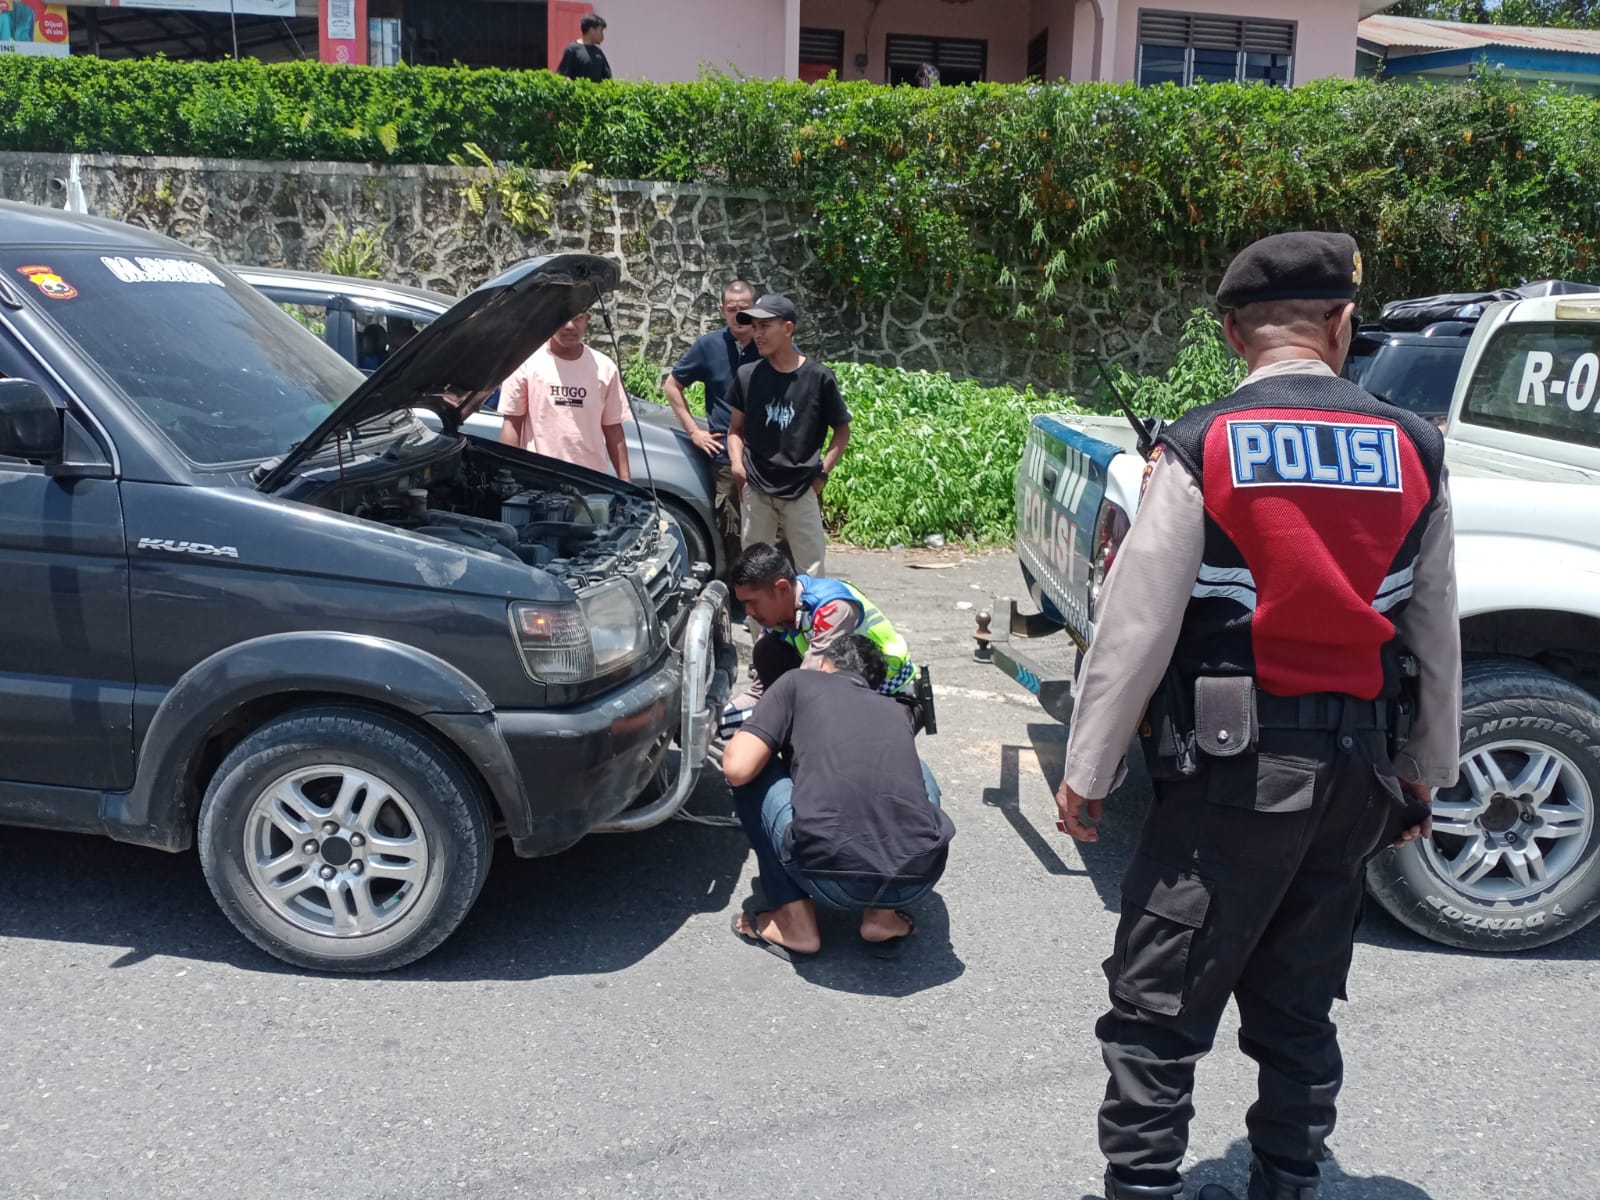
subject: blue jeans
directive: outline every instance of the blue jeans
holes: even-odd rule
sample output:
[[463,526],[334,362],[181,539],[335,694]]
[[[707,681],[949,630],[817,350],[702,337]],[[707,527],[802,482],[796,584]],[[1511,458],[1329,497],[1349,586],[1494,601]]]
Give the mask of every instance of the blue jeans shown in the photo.
[[[774,909],[808,897],[829,907],[856,912],[870,907],[887,908],[906,907],[924,898],[938,882],[939,875],[914,883],[892,885],[882,889],[854,882],[811,877],[789,858],[784,836],[793,819],[792,780],[785,766],[774,759],[752,783],[732,788],[736,810],[756,854],[760,879],[767,903]],[[940,790],[925,762],[921,769],[930,803],[940,806]]]

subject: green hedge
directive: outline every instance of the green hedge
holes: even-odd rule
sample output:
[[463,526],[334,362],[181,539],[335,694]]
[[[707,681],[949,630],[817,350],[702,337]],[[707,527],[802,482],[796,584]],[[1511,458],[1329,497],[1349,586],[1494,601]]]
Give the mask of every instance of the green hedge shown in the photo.
[[1548,88],[1522,90],[1501,80],[1436,87],[1328,80],[1289,90],[1233,85],[1149,89],[1095,84],[924,89],[734,81],[720,77],[683,85],[570,83],[547,72],[134,61],[0,57],[0,90],[8,103],[0,149],[441,163],[473,141],[500,159],[555,169],[586,161],[599,176],[724,183],[794,191],[814,202],[813,248],[834,281],[864,298],[889,296],[910,282],[942,290],[960,281],[1044,334],[1067,319],[1069,292],[1114,281],[1118,262],[1215,269],[1237,246],[1268,232],[1303,226],[1349,229],[1365,245],[1371,299],[1591,272],[1600,239],[1600,104]]

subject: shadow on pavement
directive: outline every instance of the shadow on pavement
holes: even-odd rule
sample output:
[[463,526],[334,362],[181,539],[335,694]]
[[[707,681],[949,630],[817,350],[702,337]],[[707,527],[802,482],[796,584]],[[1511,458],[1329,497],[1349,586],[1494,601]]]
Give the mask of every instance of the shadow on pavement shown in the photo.
[[[727,909],[749,849],[741,830],[672,822],[636,835],[594,835],[563,854],[541,859],[517,859],[507,841],[499,841],[486,886],[462,926],[429,957],[383,977],[413,980],[532,979],[555,975],[603,974],[628,968],[658,949],[692,916]],[[234,929],[214,903],[195,852],[173,855],[92,837],[8,828],[0,840],[0,878],[5,881],[0,934],[127,950],[110,965],[127,967],[157,955],[221,962],[252,971],[305,974],[259,951]],[[690,799],[690,811],[726,814],[732,806],[720,776],[707,776]]]
[[[1319,1192],[1319,1200],[1436,1200],[1432,1194],[1420,1187],[1389,1176],[1360,1177],[1346,1174],[1339,1166],[1336,1157],[1329,1156],[1321,1165],[1322,1186]],[[1251,1150],[1247,1141],[1241,1139],[1232,1145],[1224,1157],[1200,1162],[1186,1172],[1186,1181],[1195,1192],[1204,1184],[1213,1183],[1229,1187],[1242,1199],[1246,1193]]]
[[[1148,807],[1149,785],[1137,747],[1130,751],[1128,779],[1106,799],[1097,843],[1075,843],[1055,826],[1057,813],[1052,802],[1033,814],[1022,810],[1019,786],[1025,751],[1032,756],[1027,769],[1038,769],[1052,797],[1058,791],[1064,774],[1068,727],[1052,722],[1037,722],[1027,725],[1028,746],[1002,745],[998,785],[983,791],[984,806],[997,810],[1048,874],[1066,877],[1089,877],[1107,911],[1119,911],[1121,881]],[[1076,856],[1084,865],[1071,867],[1067,860]]]
[[[857,995],[902,998],[955,981],[965,973],[965,965],[955,952],[950,936],[949,912],[942,897],[936,892],[914,906],[917,933],[891,958],[877,958],[870,947],[859,938],[859,915],[816,906],[823,947],[815,956],[795,956],[792,971],[806,982],[828,989]],[[757,884],[743,906],[746,911],[761,911],[768,907]]]

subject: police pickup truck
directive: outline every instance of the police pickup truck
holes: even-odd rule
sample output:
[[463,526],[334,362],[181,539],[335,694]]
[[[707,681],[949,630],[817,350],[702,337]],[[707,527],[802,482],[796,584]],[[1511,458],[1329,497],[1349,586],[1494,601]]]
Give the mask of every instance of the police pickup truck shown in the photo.
[[[377,972],[420,958],[456,929],[482,890],[497,832],[522,856],[552,855],[592,833],[642,829],[673,816],[695,784],[735,671],[724,585],[686,554],[683,533],[648,489],[462,433],[461,426],[512,370],[560,326],[617,287],[616,264],[580,253],[523,262],[469,294],[367,376],[221,265],[176,242],[126,225],[0,201],[0,737],[0,822],[83,832],[174,852],[194,847],[218,904],[242,934],[280,959],[311,968]],[[97,887],[62,864],[67,887]]]
[[[1380,854],[1369,869],[1368,888],[1388,912],[1408,927],[1443,944],[1485,951],[1514,951],[1555,942],[1600,916],[1600,294],[1521,299],[1489,306],[1471,336],[1451,402],[1445,436],[1454,512],[1464,666],[1460,780],[1435,796],[1433,838]],[[1133,428],[1109,417],[1041,416],[1030,427],[1017,475],[1018,555],[1035,614],[1011,608],[991,634],[987,614],[979,622],[979,653],[1035,693],[1051,716],[1070,721],[1072,679],[1046,667],[1024,640],[1064,631],[1080,650],[1092,643],[1103,584],[1137,510],[1144,464]]]

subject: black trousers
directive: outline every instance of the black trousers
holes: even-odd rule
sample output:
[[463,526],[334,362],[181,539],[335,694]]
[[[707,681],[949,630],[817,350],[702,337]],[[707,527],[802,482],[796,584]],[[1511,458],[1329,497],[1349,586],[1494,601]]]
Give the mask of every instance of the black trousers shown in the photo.
[[1112,1006],[1096,1026],[1110,1078],[1099,1118],[1100,1145],[1114,1173],[1128,1183],[1175,1182],[1187,1146],[1196,1062],[1210,1050],[1229,996],[1239,1005],[1241,1049],[1258,1063],[1258,1098],[1245,1117],[1253,1149],[1284,1168],[1314,1174],[1333,1124],[1344,1068],[1330,1014],[1334,998],[1343,998],[1364,894],[1364,865],[1399,832],[1399,807],[1373,773],[1373,762],[1388,762],[1379,734],[1263,730],[1258,750],[1222,760],[1203,756],[1197,776],[1155,783],[1155,800],[1123,883],[1121,915],[1112,956],[1105,961]]

